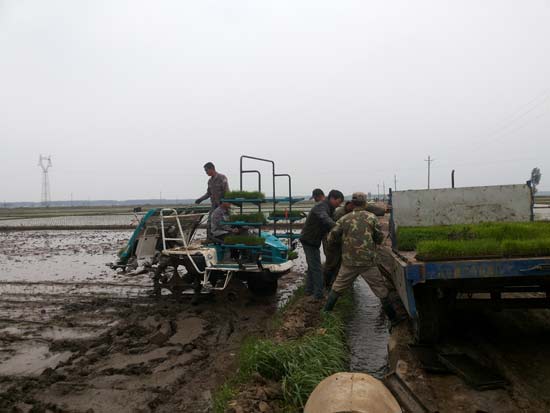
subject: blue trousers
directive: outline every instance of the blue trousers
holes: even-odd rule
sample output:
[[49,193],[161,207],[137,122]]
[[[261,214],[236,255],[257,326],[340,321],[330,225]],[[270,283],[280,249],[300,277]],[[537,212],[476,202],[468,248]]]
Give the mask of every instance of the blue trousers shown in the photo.
[[307,266],[308,266],[306,276],[305,291],[306,295],[312,295],[316,298],[319,299],[323,298],[323,291],[324,285],[322,268],[321,264],[320,247],[316,247],[305,244],[302,244],[306,258]]

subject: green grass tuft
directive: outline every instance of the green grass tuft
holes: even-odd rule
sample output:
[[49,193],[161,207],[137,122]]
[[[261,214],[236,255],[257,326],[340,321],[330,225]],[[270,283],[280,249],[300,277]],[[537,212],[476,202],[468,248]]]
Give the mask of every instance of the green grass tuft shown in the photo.
[[221,387],[217,389],[212,398],[213,400],[213,411],[217,413],[224,413],[226,410],[229,402],[234,398],[237,393],[237,387],[240,381],[236,378],[228,382],[223,384]]
[[230,215],[230,217],[229,221],[234,222],[238,221],[252,223],[261,223],[265,224],[267,222],[264,214],[260,212],[256,213],[246,214],[234,214]]
[[[229,401],[235,396],[237,387],[249,382],[254,374],[258,373],[266,378],[278,381],[282,384],[284,400],[283,412],[301,412],[309,396],[318,383],[327,377],[337,372],[344,371],[348,368],[349,361],[348,349],[346,344],[345,323],[353,311],[353,299],[350,291],[340,298],[333,313],[323,313],[319,328],[299,339],[280,342],[276,342],[270,339],[250,338],[242,345],[239,358],[240,366],[238,374],[214,394],[214,412],[219,413],[224,412]],[[279,316],[282,323],[285,310],[294,305],[303,295],[304,290],[301,286],[289,301],[279,312]]]
[[234,245],[241,244],[251,246],[261,246],[265,244],[265,239],[261,237],[256,236],[238,235],[227,235],[224,240],[224,244]]
[[282,383],[284,399],[289,408],[299,409],[303,408],[310,394],[320,381],[334,373],[346,370],[348,363],[348,352],[346,344],[345,321],[351,312],[353,303],[349,293],[340,299],[335,312],[322,314],[322,322],[318,329],[299,339],[278,343],[268,339],[252,339],[242,348],[241,357],[241,370],[246,374],[258,373],[265,377]]
[[298,258],[299,256],[297,252],[295,251],[289,251],[288,254],[288,260],[293,260]]
[[261,192],[257,191],[229,191],[225,193],[224,198],[227,199],[265,199],[265,194]]

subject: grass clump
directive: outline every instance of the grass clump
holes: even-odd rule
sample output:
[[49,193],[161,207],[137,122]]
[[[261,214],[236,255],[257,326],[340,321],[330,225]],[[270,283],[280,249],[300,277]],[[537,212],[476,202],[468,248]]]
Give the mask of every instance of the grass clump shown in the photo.
[[224,244],[232,245],[236,245],[240,244],[250,246],[263,246],[265,242],[264,238],[256,236],[240,235],[227,235],[224,240]]
[[[344,371],[348,368],[348,351],[346,343],[345,324],[353,310],[353,295],[349,292],[341,297],[332,313],[323,313],[318,328],[298,339],[279,341],[267,338],[250,338],[241,347],[239,358],[240,367],[238,373],[214,394],[214,412],[219,413],[225,412],[229,401],[235,397],[239,386],[244,386],[251,381],[254,375],[259,374],[264,378],[276,381],[282,384],[284,402],[281,412],[301,412],[309,396],[318,383],[327,377],[337,372]],[[284,321],[284,313],[294,307],[304,295],[304,288],[300,287],[276,315],[277,323],[274,327],[278,329]]]
[[256,213],[246,214],[234,214],[230,215],[229,221],[234,222],[260,223],[264,224],[266,223],[266,219],[264,214],[260,212]]
[[234,377],[233,379],[223,384],[213,395],[212,399],[213,411],[217,413],[224,413],[226,410],[229,402],[236,396],[237,392],[237,386],[242,382],[242,378],[238,377]]
[[247,374],[258,373],[264,377],[282,383],[283,396],[289,410],[297,411],[303,408],[310,394],[320,381],[337,372],[346,370],[348,363],[348,353],[345,334],[345,320],[351,311],[353,303],[349,294],[341,298],[335,311],[331,313],[324,313],[319,328],[299,339],[281,342],[276,342],[269,339],[252,339],[242,348],[241,357],[241,371]]
[[265,199],[265,194],[261,192],[257,191],[229,191],[225,193],[224,198],[227,199]]

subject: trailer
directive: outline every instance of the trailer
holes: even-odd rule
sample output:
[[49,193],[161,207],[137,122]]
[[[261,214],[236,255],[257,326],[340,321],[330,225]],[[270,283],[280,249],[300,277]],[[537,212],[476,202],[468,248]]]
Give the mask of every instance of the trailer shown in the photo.
[[480,187],[401,191],[396,191],[390,194],[389,242],[381,251],[380,269],[393,283],[413,323],[417,341],[427,343],[436,342],[451,310],[458,309],[493,309],[498,310],[506,308],[550,308],[550,256],[502,257],[483,257],[435,261],[419,260],[414,251],[400,251],[397,233],[400,226],[418,227],[495,222],[528,222],[533,220],[533,197],[530,185],[505,185]]

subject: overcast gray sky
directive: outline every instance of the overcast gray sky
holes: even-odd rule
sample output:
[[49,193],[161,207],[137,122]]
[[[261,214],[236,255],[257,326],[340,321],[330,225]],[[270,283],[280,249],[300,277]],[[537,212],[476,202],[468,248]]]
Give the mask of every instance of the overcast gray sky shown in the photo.
[[248,154],[275,159],[280,172],[292,173],[297,194],[310,192],[311,188],[375,191],[378,183],[393,187],[393,176],[397,173],[398,189],[426,187],[426,156],[434,157],[432,183],[434,187],[450,186],[450,171],[454,168],[459,186],[523,183],[535,165],[543,171],[542,190],[550,190],[550,0],[470,0],[334,1],[312,0],[152,1],[0,0],[0,201],[40,200],[41,175],[36,162],[40,153],[52,155],[51,184],[52,199],[117,199],[152,197],[193,198],[203,194],[207,180],[201,165],[211,160],[229,177],[231,186],[238,188],[239,155]]

